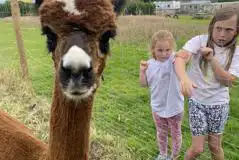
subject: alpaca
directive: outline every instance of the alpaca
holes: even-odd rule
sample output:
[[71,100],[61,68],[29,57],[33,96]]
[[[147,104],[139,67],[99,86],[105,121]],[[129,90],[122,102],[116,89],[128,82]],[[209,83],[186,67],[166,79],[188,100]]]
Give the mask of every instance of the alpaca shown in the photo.
[[9,160],[88,160],[89,138],[89,131],[92,107],[95,93],[99,85],[100,78],[105,67],[106,59],[109,54],[109,39],[116,37],[116,18],[120,10],[123,6],[123,1],[117,0],[44,0],[39,9],[42,31],[47,39],[47,49],[51,52],[55,70],[54,92],[51,110],[49,144],[47,145],[33,137],[31,132],[19,122],[7,115],[6,113],[0,112],[0,160],[4,159]]

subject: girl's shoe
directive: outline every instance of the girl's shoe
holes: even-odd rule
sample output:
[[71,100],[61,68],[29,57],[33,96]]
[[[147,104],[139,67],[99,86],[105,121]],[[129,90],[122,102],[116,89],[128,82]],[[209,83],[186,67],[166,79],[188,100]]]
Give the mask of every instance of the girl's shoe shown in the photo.
[[167,156],[165,160],[172,160],[171,156]]
[[167,157],[163,156],[159,154],[157,157],[157,158],[154,159],[156,160],[168,160]]

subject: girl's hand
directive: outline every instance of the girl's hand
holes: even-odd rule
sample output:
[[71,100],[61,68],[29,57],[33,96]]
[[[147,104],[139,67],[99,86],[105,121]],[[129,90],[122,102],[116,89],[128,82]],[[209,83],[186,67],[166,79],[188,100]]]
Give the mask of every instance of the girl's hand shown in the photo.
[[213,56],[213,49],[208,47],[202,47],[202,49],[201,47],[199,51],[205,59],[209,61],[212,60]]
[[184,96],[191,97],[192,95],[192,90],[195,88],[197,88],[196,84],[195,84],[191,81],[192,80],[187,77],[186,77],[182,79],[181,79],[180,83],[181,91]]
[[145,61],[141,60],[140,63],[140,70],[141,72],[145,72],[147,70],[148,66],[148,65],[147,61]]

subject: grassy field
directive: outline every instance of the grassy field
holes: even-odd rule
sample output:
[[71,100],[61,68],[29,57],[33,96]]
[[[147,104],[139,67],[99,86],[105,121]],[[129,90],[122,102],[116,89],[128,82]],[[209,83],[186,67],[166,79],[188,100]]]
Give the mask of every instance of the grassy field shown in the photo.
[[[155,136],[155,130],[150,108],[149,103],[149,94],[148,89],[140,88],[138,81],[139,61],[142,59],[149,59],[148,46],[151,37],[154,32],[160,29],[168,29],[174,34],[179,48],[190,38],[197,34],[206,33],[208,21],[205,20],[201,21],[193,20],[187,17],[179,20],[171,19],[167,19],[151,16],[129,16],[127,17],[120,17],[118,21],[119,29],[118,37],[112,43],[111,47],[112,55],[109,59],[104,74],[104,80],[97,94],[94,107],[92,128],[92,142],[98,146],[106,149],[98,152],[99,159],[128,160],[144,160],[151,159],[158,154]],[[0,61],[1,59],[0,68],[1,68],[0,75],[0,106],[14,116],[21,120],[34,130],[37,136],[46,141],[47,137],[48,118],[52,92],[53,69],[52,65],[51,56],[46,52],[44,38],[40,34],[39,28],[26,25],[23,25],[23,34],[31,79],[33,90],[20,80],[14,70],[18,68],[18,55],[16,51],[15,39],[11,23],[6,23],[0,19]],[[224,139],[225,156],[227,160],[238,160],[239,143],[238,136],[239,127],[237,124],[239,120],[238,103],[239,105],[239,87],[234,86],[231,91],[231,107],[230,118],[226,127]],[[183,144],[181,160],[186,149],[190,144],[191,139],[190,134],[187,117],[187,105],[185,105],[185,116],[182,129],[183,133]],[[200,156],[201,160],[211,159],[206,148],[206,152]],[[31,106],[36,104],[37,108],[33,111],[29,109]]]

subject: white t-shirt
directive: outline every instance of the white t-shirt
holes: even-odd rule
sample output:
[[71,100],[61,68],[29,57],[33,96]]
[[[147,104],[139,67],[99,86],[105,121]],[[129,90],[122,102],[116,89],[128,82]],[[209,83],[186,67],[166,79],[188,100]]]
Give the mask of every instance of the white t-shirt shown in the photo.
[[[192,98],[198,101],[202,104],[209,105],[213,105],[229,103],[230,98],[229,97],[229,88],[223,85],[222,85],[215,79],[211,66],[209,65],[207,73],[207,76],[204,76],[200,68],[199,63],[199,62],[201,55],[198,51],[199,51],[200,47],[206,47],[207,42],[208,38],[208,35],[200,35],[195,37],[190,40],[184,45],[183,49],[192,53],[192,58],[191,62],[187,71],[189,76],[192,80],[197,86],[198,88],[194,89],[193,92],[191,99]],[[223,68],[225,68],[226,64],[227,64],[228,58],[229,49],[225,47],[220,47],[215,44],[214,47],[215,54],[215,58],[216,58]],[[231,65],[229,69],[229,73],[237,77],[239,77],[239,47],[237,47],[234,54]]]
[[183,112],[184,110],[184,98],[180,91],[178,78],[175,72],[173,62],[174,58],[173,54],[169,59],[163,62],[153,59],[148,60],[148,64],[149,64],[147,71],[146,69],[146,74],[148,85],[151,91],[151,103],[152,111],[157,113],[160,117],[162,117],[166,118],[171,117]]

